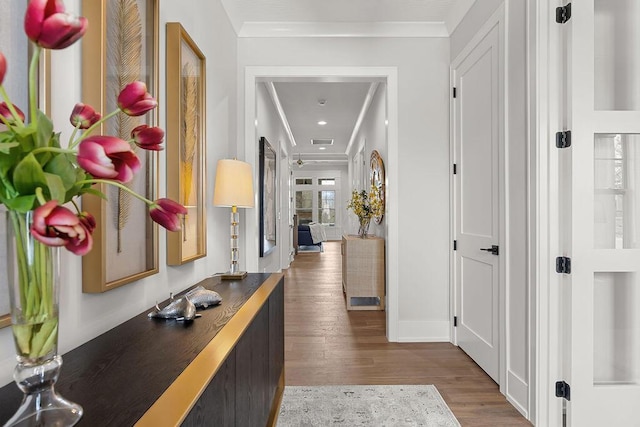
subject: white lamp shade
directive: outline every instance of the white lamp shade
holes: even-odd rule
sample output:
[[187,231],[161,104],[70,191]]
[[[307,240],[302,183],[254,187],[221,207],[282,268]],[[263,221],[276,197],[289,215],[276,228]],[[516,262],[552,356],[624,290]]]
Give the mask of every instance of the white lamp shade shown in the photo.
[[254,208],[254,199],[252,169],[250,164],[242,161],[229,159],[222,159],[218,161],[215,180],[213,203],[216,206],[224,206],[229,207],[234,206],[246,208]]

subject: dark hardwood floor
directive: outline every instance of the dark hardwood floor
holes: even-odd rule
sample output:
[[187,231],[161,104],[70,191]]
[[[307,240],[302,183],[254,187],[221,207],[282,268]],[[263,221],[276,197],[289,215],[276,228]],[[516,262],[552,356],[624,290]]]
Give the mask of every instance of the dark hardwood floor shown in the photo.
[[325,253],[299,253],[289,269],[285,271],[285,385],[394,384],[434,384],[459,421],[464,426],[531,426],[529,422],[516,411],[499,391],[497,385],[460,349],[449,343],[388,343],[385,337],[385,311],[347,311],[342,291],[340,242],[325,242]]

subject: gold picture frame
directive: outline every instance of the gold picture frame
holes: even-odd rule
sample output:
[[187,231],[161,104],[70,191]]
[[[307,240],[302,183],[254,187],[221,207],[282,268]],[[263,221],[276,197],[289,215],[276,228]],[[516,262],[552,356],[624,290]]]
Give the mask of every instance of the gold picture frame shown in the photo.
[[[29,66],[33,52],[33,47],[23,30],[23,18],[29,0],[24,0],[20,2],[13,2],[3,5],[4,13],[9,17],[11,23],[16,27],[6,26],[0,27],[0,50],[5,56],[9,65],[8,72],[3,83],[5,88],[13,103],[21,108],[25,114],[29,115],[28,102],[28,84],[27,80]],[[51,110],[50,99],[50,56],[50,50],[44,50],[40,57],[38,75],[38,89],[37,93],[39,107],[45,114],[49,114]],[[7,273],[0,276],[0,329],[11,325],[9,290]],[[0,271],[7,271],[9,258],[6,253],[7,243],[6,209],[0,205]],[[17,81],[17,78],[23,78],[25,81]]]
[[[150,93],[157,98],[158,88],[159,0],[82,0],[82,13],[90,22],[89,28],[82,40],[82,88],[83,102],[92,106],[104,115],[117,109],[117,96],[125,85],[137,80],[145,82]],[[132,198],[127,192],[108,185],[100,184],[93,187],[107,196],[108,201],[92,195],[84,195],[82,199],[83,209],[94,214],[98,225],[93,234],[93,249],[82,259],[82,280],[83,292],[90,293],[104,292],[158,273],[158,226],[149,218],[147,205]],[[141,170],[127,186],[151,200],[156,199],[158,177],[157,164],[158,152],[134,148],[142,164]],[[154,127],[158,122],[158,114],[156,109],[140,117],[131,117],[121,114],[103,123],[100,133],[130,140],[131,129],[143,123]]]
[[167,197],[177,201],[187,208],[188,214],[183,217],[182,229],[178,232],[167,233],[167,264],[172,265],[181,265],[206,256],[205,168],[204,167],[206,126],[205,128],[206,58],[179,22],[168,22],[166,26],[167,133]]

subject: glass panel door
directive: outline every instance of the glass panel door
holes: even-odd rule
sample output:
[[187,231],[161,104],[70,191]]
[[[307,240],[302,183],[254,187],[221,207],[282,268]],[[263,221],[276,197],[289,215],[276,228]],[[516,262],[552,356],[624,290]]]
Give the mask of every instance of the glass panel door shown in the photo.
[[640,259],[638,221],[638,186],[640,170],[636,165],[640,160],[640,29],[636,22],[640,16],[640,0],[580,0],[572,3],[572,17],[563,27],[568,40],[567,107],[568,127],[572,133],[571,148],[560,149],[561,176],[563,181],[561,198],[567,221],[561,224],[563,255],[571,257],[571,274],[562,274],[563,364],[563,379],[571,386],[571,399],[565,402],[567,409],[567,425],[574,427],[609,425],[629,426],[638,424],[640,413],[640,295],[639,285]]

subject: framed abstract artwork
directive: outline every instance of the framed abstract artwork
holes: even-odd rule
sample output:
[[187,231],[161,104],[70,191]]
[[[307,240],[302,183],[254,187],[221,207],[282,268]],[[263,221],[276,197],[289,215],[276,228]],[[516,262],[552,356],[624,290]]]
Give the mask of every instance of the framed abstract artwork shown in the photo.
[[259,165],[260,213],[260,256],[262,257],[270,253],[275,249],[277,242],[277,224],[276,191],[276,154],[274,149],[265,137],[261,137],[259,144]]
[[166,23],[167,129],[166,147],[167,155],[167,197],[178,201],[187,208],[188,212],[184,217],[180,232],[167,233],[167,264],[172,265],[181,265],[206,256],[205,175],[205,108],[206,58],[180,23]]
[[[158,0],[82,0],[82,13],[90,22],[89,28],[82,40],[82,88],[83,102],[92,106],[104,115],[116,110],[118,93],[128,84],[134,81],[144,81],[151,95],[158,96]],[[158,228],[149,217],[146,204],[137,202],[128,192],[103,184],[94,187],[107,196],[107,201],[91,194],[82,197],[83,209],[93,213],[98,224],[93,234],[94,242],[93,248],[82,260],[83,292],[93,293],[104,292],[154,274],[158,272]],[[157,187],[157,152],[133,148],[142,163],[142,169],[127,186],[148,199],[155,200]],[[158,122],[156,109],[140,117],[131,117],[121,113],[104,123],[99,132],[130,141],[132,129],[143,124],[155,126]]]
[[[23,29],[23,20],[28,0],[6,2],[3,6],[3,12],[0,16],[0,50],[6,58],[8,65],[8,70],[4,80],[3,85],[12,102],[28,115],[28,70],[32,55],[32,46],[29,42]],[[50,114],[50,74],[49,70],[50,58],[50,51],[44,50],[40,58],[38,76],[38,85],[37,92],[39,108],[46,114]],[[0,329],[11,324],[7,277],[7,274],[0,274]],[[6,272],[8,267],[6,209],[0,205],[0,271]]]

